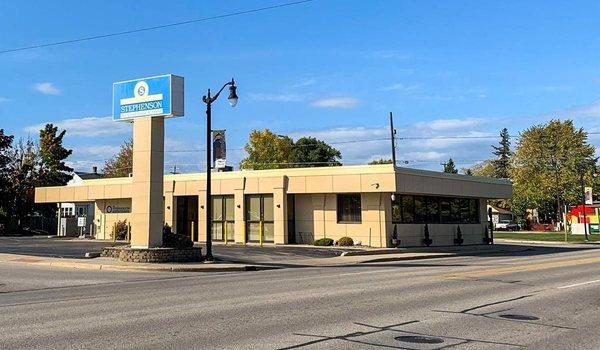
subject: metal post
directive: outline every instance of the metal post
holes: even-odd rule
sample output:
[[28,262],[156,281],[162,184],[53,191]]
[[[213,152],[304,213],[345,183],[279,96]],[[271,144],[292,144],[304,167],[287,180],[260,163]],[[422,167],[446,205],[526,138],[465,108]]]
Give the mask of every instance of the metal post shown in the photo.
[[224,242],[226,246],[227,244],[227,221],[224,221]]
[[259,241],[261,248],[263,245],[263,222],[261,219],[259,226]]
[[211,180],[212,156],[211,145],[212,147],[211,139],[212,135],[211,124],[211,103],[212,105],[210,90],[209,88],[207,96],[206,123],[206,202],[205,206],[206,210],[206,248],[205,261],[214,261],[212,253],[212,211],[211,188]]
[[581,181],[582,201],[583,218],[584,230],[585,240],[586,242],[589,240],[588,235],[587,219],[586,214],[585,191],[584,178],[584,174],[582,171],[581,176]]
[[392,152],[392,163],[394,164],[394,168],[396,165],[396,159],[395,140],[395,134],[396,132],[393,125],[393,117],[392,112],[389,113],[390,123],[391,140]]

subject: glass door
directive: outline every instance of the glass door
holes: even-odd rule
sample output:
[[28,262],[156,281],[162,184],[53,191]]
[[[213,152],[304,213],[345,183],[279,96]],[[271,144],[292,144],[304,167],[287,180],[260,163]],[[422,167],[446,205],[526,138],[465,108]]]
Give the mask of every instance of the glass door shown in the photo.
[[246,211],[246,238],[248,242],[269,243],[274,243],[274,212],[273,195],[246,195],[246,201],[245,205]]
[[234,196],[212,196],[212,239],[218,241],[235,242],[235,235]]

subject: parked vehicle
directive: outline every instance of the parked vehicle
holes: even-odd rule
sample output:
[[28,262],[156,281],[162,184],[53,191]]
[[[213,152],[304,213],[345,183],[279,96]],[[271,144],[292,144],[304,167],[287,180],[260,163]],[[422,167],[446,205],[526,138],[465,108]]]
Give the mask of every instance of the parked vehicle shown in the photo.
[[497,224],[496,222],[495,228],[496,230],[515,231],[520,229],[519,225],[516,223],[509,220],[500,220]]

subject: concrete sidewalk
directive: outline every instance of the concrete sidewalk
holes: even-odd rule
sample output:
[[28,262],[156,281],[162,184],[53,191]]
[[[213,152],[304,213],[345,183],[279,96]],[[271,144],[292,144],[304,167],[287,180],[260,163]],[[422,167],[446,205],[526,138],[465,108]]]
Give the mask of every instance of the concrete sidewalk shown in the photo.
[[330,267],[361,264],[388,261],[399,261],[441,258],[458,255],[454,253],[406,253],[348,256],[340,256],[332,258],[315,258],[299,259],[284,263],[260,263],[254,264],[231,262],[219,260],[213,264],[199,263],[135,263],[123,262],[110,258],[79,259],[44,257],[10,254],[0,254],[0,263],[17,264],[25,264],[42,267],[53,268],[67,268],[112,271],[147,271],[184,272],[215,272],[250,271],[283,268],[324,267]]

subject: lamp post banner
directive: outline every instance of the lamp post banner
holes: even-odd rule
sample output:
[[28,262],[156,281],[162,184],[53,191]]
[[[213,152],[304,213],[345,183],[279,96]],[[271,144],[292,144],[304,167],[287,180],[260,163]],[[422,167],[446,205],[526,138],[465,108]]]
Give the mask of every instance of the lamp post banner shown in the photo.
[[213,148],[213,166],[218,169],[224,168],[226,165],[226,145],[225,130],[212,130]]
[[585,187],[584,192],[585,190],[585,204],[589,204],[589,205],[593,204],[593,196],[592,187]]
[[167,75],[136,79],[127,81],[113,83],[113,120],[118,121],[131,121],[136,118],[141,117],[175,117],[184,115],[184,78],[169,74]]

